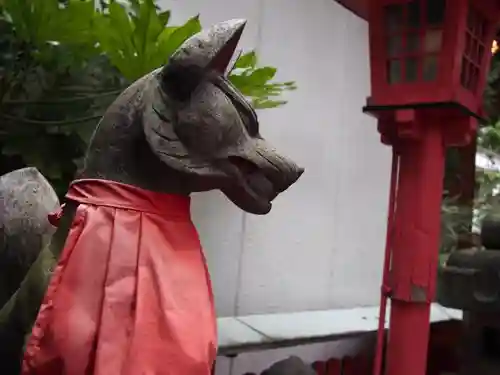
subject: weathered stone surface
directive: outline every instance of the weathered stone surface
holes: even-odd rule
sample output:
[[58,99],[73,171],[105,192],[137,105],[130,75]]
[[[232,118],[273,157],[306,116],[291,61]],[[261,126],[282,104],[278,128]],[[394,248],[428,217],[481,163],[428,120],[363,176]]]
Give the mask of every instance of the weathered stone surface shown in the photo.
[[437,288],[437,302],[444,306],[474,312],[500,312],[500,251],[496,250],[484,250],[480,248],[473,248],[453,252],[449,257],[447,263],[439,269]]
[[489,215],[483,219],[481,226],[481,242],[484,247],[489,250],[500,250],[500,217],[497,215]]
[[59,208],[59,200],[54,190],[42,174],[35,168],[25,168],[11,172],[0,177],[0,305],[3,305],[10,296],[19,286],[24,276],[44,246],[49,240],[55,229],[48,221],[47,215]]

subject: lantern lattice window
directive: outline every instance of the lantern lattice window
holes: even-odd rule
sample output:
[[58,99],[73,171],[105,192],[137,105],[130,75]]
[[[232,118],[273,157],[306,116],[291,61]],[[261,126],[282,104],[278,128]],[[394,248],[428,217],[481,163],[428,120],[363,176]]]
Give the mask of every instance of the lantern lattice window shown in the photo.
[[413,0],[407,3],[391,4],[386,6],[384,10],[387,53],[387,79],[390,84],[417,82],[422,81],[434,81],[438,78],[439,55],[443,41],[443,25],[445,18],[446,0]]
[[467,25],[465,32],[465,46],[462,60],[461,73],[461,85],[465,88],[473,92],[477,90],[479,75],[485,52],[490,50],[485,45],[487,34],[487,22],[485,18],[471,6],[469,6]]

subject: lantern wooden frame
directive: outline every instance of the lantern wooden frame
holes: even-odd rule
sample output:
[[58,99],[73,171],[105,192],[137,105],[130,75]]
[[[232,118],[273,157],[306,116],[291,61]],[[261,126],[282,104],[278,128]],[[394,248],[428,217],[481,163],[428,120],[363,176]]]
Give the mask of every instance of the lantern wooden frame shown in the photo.
[[[371,0],[369,11],[371,68],[376,74],[371,75],[372,93],[364,110],[368,112],[399,108],[444,107],[458,109],[468,115],[478,117],[482,116],[482,93],[491,56],[491,41],[495,35],[499,5],[497,0]],[[426,5],[444,3],[441,22],[429,23],[432,14]],[[397,68],[388,68],[389,62],[399,61],[400,67],[399,80],[391,82],[390,72]],[[394,20],[399,9],[402,18],[400,24],[393,23],[391,28],[389,13],[392,8]],[[436,68],[435,74],[425,73],[433,60]],[[441,34],[441,44],[436,42]],[[410,62],[414,68],[409,69]]]

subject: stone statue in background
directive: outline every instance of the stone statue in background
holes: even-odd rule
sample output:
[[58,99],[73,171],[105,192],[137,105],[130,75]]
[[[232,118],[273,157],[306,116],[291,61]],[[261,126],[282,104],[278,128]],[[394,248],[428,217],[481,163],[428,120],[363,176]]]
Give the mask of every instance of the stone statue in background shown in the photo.
[[300,358],[295,356],[291,356],[291,357],[273,364],[270,368],[264,371],[261,375],[316,375],[316,373],[311,366],[303,362]]
[[[8,355],[16,361],[21,350],[23,337],[31,332],[22,363],[22,375],[109,375],[153,373],[157,375],[209,375],[216,353],[216,322],[209,278],[198,237],[190,218],[189,193],[219,189],[237,206],[250,213],[267,214],[275,197],[297,181],[304,170],[271,147],[261,136],[256,113],[240,92],[231,85],[225,74],[245,25],[242,19],[220,23],[191,37],[173,54],[167,65],[141,78],[124,91],[109,108],[98,125],[91,140],[82,170],[69,188],[64,209],[54,222],[58,227],[49,245],[44,247],[17,290],[0,312],[0,355]],[[59,259],[56,267],[46,267],[54,259]],[[52,276],[48,277],[47,268],[55,268]]]
[[59,208],[59,200],[54,190],[47,180],[40,174],[36,168],[25,168],[11,172],[0,177],[0,306],[3,306],[19,287],[24,276],[38,256],[40,250],[46,246],[56,229],[48,221],[48,214],[55,211]]

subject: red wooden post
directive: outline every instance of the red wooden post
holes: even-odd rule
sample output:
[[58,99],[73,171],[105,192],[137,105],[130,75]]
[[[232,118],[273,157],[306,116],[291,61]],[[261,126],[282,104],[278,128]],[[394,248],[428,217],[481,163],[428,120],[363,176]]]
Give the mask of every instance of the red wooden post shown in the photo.
[[[491,46],[500,14],[500,1],[494,0],[369,0],[370,53],[372,92],[364,110],[378,118],[378,127],[384,143],[393,147],[397,174],[392,183],[397,193],[389,213],[393,218],[394,234],[388,238],[390,269],[384,271],[384,293],[392,299],[386,363],[386,375],[426,375],[430,305],[434,298],[440,235],[440,210],[443,187],[445,148],[452,145],[466,146],[474,134],[477,119],[482,113],[482,98],[490,56]],[[374,368],[374,375],[380,374],[381,352],[379,347]]]
[[[444,144],[443,137],[439,124],[427,123],[420,126],[419,138],[402,141],[397,147],[400,161],[400,167],[395,225],[395,233],[392,258],[393,298],[391,306],[391,320],[388,341],[392,343],[405,343],[410,339],[414,348],[410,349],[407,345],[389,345],[387,351],[387,374],[402,374],[399,370],[402,363],[409,370],[404,375],[423,375],[426,371],[427,344],[429,339],[429,316],[435,281],[433,276],[437,270],[440,227],[440,210],[444,170]],[[418,348],[423,348],[426,350],[413,350]]]

